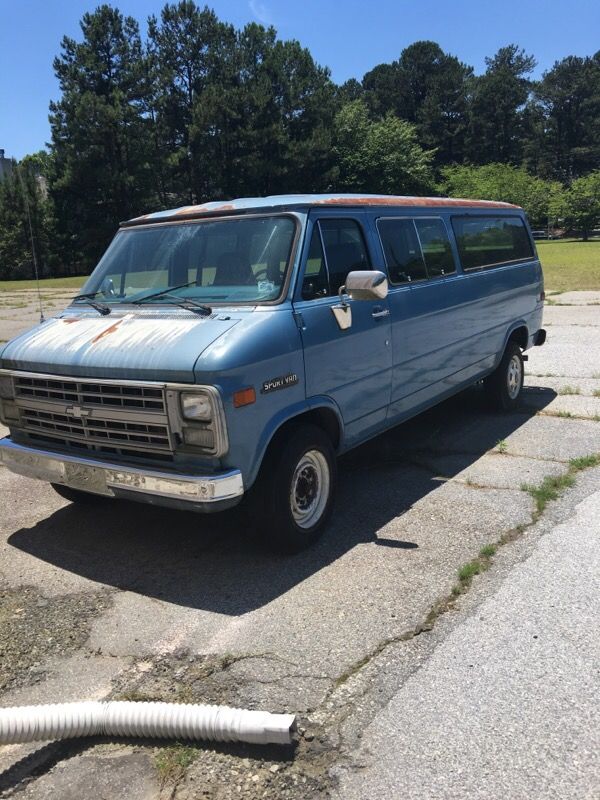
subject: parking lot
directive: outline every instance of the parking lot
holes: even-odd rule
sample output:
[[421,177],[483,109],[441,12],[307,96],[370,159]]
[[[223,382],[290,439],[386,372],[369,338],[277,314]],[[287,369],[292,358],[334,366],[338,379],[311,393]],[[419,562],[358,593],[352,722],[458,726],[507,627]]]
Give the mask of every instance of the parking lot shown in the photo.
[[[554,296],[545,311],[546,346],[529,351],[523,407],[517,414],[491,414],[476,387],[344,456],[340,465],[340,491],[329,536],[310,551],[288,558],[270,555],[246,535],[244,518],[237,513],[211,518],[124,503],[109,503],[88,508],[65,502],[47,485],[0,470],[0,702],[2,706],[113,697],[215,703],[297,713],[300,718],[299,742],[292,748],[201,745],[197,747],[150,742],[98,741],[0,747],[0,792],[24,798],[176,798],[215,797],[316,798],[338,793],[340,778],[362,767],[361,734],[446,635],[497,589],[498,574],[506,576],[526,552],[527,544],[544,535],[544,518],[554,506],[538,509],[534,491],[549,476],[565,475],[571,460],[600,452],[600,292],[572,292]],[[37,321],[34,293],[2,293],[0,339],[5,340]],[[499,551],[483,562],[492,569],[470,581],[457,579],[458,571],[492,543]],[[578,472],[573,492],[594,492],[598,467]],[[60,309],[69,293],[47,290],[49,308]]]

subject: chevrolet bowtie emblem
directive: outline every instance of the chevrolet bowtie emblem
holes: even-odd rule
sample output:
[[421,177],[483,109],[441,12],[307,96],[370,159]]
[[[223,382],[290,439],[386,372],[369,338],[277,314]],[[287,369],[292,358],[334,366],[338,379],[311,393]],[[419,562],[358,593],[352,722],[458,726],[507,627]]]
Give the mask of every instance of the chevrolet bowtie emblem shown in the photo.
[[83,408],[79,406],[71,406],[66,408],[66,414],[74,417],[78,419],[89,416],[91,410]]

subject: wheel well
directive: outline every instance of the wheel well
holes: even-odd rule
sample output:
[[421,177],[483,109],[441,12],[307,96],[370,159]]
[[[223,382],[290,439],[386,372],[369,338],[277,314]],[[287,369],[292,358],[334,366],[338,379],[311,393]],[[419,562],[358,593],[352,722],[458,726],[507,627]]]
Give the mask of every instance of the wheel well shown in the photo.
[[320,407],[319,408],[311,409],[292,418],[283,423],[273,436],[268,446],[267,451],[271,448],[276,441],[290,432],[290,430],[299,426],[308,423],[313,424],[322,429],[330,439],[335,450],[337,450],[341,441],[341,427],[337,416],[331,409]]
[[515,341],[518,345],[523,350],[527,348],[528,342],[529,337],[527,328],[524,325],[512,331],[509,337],[508,341]]

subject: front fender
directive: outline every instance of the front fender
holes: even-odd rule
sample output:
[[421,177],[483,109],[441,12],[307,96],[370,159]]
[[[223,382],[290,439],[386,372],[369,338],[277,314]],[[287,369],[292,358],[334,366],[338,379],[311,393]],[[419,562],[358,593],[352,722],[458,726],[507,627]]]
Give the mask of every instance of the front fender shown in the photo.
[[250,464],[250,468],[244,476],[245,489],[247,490],[255,481],[269,446],[278,432],[285,424],[310,412],[321,409],[325,409],[335,414],[340,432],[340,444],[338,450],[343,448],[343,421],[338,405],[328,396],[317,396],[300,401],[281,409],[270,418],[267,425],[263,429],[257,441],[255,455]]

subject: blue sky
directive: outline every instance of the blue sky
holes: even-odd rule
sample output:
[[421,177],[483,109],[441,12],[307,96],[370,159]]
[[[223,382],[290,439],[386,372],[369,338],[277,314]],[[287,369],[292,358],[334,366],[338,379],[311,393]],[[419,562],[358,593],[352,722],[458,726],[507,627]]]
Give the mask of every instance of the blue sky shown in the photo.
[[[397,58],[403,48],[418,39],[432,39],[480,72],[484,70],[484,58],[510,42],[518,43],[538,59],[537,75],[568,54],[590,55],[600,48],[600,0],[430,0],[379,0],[367,3],[362,0],[303,0],[294,3],[284,0],[216,0],[208,3],[222,19],[239,26],[251,20],[275,25],[281,38],[295,38],[309,48],[318,62],[330,67],[334,80],[341,82],[351,77],[359,78],[374,65]],[[48,102],[58,97],[58,87],[52,71],[52,59],[59,52],[61,39],[64,34],[78,38],[81,14],[99,5],[92,0],[0,0],[0,145],[8,156],[20,157],[43,147],[49,138]],[[160,12],[164,0],[120,0],[114,5],[139,20],[145,33],[147,15]]]

